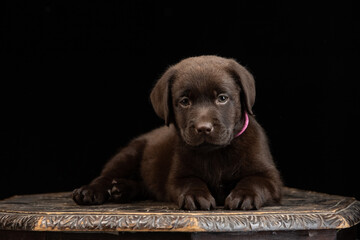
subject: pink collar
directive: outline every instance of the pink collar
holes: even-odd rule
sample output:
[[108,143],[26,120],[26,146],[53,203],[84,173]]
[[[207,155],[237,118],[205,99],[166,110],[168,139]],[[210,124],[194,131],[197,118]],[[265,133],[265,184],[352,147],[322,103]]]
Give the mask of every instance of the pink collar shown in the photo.
[[235,137],[235,138],[240,136],[247,128],[249,123],[249,118],[247,113],[245,111],[245,123],[243,127],[240,131]]

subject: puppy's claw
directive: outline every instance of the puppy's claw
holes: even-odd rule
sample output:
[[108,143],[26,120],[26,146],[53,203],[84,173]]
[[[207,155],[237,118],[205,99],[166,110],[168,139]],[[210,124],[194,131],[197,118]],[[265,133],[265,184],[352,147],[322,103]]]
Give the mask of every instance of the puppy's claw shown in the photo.
[[119,188],[114,185],[111,190],[111,194],[120,192]]
[[254,193],[250,191],[247,191],[235,190],[229,194],[225,201],[225,209],[234,210],[238,209],[243,210],[255,210],[261,208],[264,204],[264,202],[261,197]]
[[239,204],[242,200],[242,198],[240,197],[234,198],[230,195],[226,198],[225,203],[225,209],[232,210],[238,209]]
[[181,209],[194,211],[195,210],[210,210],[216,208],[216,203],[214,198],[209,194],[204,195],[194,194],[184,194],[180,195],[178,200],[178,204]]
[[188,196],[185,197],[185,209],[191,210],[192,211],[197,209],[194,201],[193,197],[188,195]]

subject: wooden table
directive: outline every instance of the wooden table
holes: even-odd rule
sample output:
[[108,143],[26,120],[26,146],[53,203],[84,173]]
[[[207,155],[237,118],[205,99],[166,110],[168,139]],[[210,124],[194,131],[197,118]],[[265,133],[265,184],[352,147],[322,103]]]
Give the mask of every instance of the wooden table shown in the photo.
[[220,207],[213,211],[189,211],[177,210],[174,204],[148,201],[129,204],[109,204],[94,206],[78,206],[72,201],[70,192],[15,196],[0,202],[0,239],[157,239],[207,239],[301,239],[356,239],[356,225],[360,220],[360,202],[352,198],[318,193],[289,188],[284,188],[285,195],[281,206],[269,206],[257,211],[229,211]]

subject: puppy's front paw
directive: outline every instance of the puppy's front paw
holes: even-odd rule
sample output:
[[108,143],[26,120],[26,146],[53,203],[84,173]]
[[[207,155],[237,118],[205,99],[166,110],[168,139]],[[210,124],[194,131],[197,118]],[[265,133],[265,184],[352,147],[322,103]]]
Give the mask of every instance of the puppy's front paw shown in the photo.
[[267,197],[257,193],[253,190],[243,189],[234,189],[228,196],[225,200],[225,209],[235,210],[236,209],[247,210],[258,209],[262,207],[265,203]]
[[178,199],[178,204],[181,209],[190,210],[208,210],[213,209],[216,207],[216,203],[214,198],[213,197],[209,192],[200,190],[196,191],[188,191],[180,195]]
[[107,190],[105,189],[101,189],[99,186],[98,188],[90,186],[91,185],[87,185],[82,187],[81,187],[73,191],[73,199],[77,204],[82,205],[93,205],[102,204],[109,198],[109,194]]

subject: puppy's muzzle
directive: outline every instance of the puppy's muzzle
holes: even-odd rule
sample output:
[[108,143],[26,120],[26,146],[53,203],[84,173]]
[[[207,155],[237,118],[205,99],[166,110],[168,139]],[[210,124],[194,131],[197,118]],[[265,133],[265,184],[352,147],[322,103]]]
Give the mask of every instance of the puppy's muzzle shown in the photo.
[[208,135],[212,133],[214,129],[213,125],[211,124],[213,123],[207,122],[201,122],[194,124],[194,126],[196,134],[201,135]]

